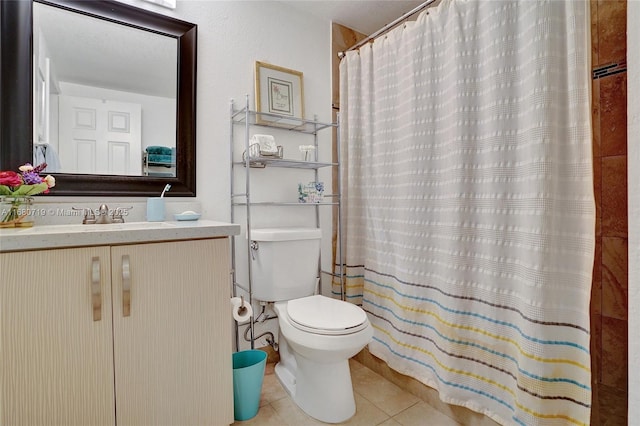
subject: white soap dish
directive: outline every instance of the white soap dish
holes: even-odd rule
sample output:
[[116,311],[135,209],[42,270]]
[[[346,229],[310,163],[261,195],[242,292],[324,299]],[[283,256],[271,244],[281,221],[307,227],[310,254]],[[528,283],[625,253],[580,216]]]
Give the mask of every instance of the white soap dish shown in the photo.
[[191,211],[186,211],[179,214],[175,214],[174,216],[175,220],[180,221],[194,221],[199,219],[201,215],[198,213]]

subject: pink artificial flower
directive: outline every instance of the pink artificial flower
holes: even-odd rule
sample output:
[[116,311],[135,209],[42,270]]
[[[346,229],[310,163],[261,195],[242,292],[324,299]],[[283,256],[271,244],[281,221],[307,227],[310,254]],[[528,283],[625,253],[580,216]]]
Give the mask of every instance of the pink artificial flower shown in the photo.
[[20,186],[23,182],[22,178],[18,173],[11,171],[0,171],[0,185],[5,185],[11,187]]

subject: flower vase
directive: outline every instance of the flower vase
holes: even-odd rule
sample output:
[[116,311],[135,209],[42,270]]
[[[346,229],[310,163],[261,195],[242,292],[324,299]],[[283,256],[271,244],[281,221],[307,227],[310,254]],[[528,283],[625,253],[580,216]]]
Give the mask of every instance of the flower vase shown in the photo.
[[33,201],[33,197],[27,196],[14,197],[6,196],[0,198],[0,228],[23,227],[29,227],[33,226],[33,221],[29,220]]

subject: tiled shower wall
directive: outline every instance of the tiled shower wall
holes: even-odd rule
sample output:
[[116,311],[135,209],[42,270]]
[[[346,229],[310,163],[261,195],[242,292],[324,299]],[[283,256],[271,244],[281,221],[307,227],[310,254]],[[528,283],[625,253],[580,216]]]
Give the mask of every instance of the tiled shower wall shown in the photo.
[[626,98],[627,84],[626,59],[626,1],[591,0],[592,60],[592,79],[593,97],[592,108],[593,130],[594,185],[596,201],[596,244],[591,308],[592,328],[592,384],[593,392],[592,425],[627,425],[628,327],[627,323],[628,285],[627,177],[627,143]]

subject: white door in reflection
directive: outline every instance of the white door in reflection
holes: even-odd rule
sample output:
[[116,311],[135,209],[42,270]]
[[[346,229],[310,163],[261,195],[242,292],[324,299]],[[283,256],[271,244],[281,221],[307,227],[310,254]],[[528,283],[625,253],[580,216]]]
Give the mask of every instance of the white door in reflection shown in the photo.
[[59,100],[59,127],[60,155],[63,173],[101,174],[108,175],[140,175],[142,170],[141,123],[141,104],[60,95]]

